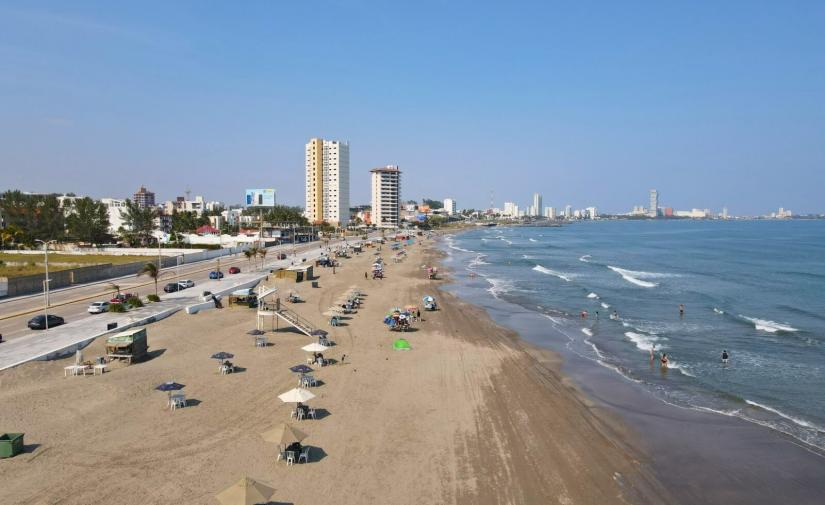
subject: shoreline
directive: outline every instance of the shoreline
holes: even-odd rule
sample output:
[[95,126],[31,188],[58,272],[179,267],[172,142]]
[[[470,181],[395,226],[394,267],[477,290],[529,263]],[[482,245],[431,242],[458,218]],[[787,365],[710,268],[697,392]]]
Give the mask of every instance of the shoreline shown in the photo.
[[584,395],[619,417],[636,435],[636,449],[650,456],[649,469],[680,503],[722,503],[726,504],[777,503],[812,504],[820,502],[825,486],[820,477],[825,470],[825,458],[817,451],[778,431],[737,418],[674,406],[659,400],[637,385],[606,368],[565,349],[565,337],[554,329],[549,329],[539,314],[502,300],[491,300],[488,292],[481,295],[460,281],[461,272],[456,269],[452,273],[455,277],[444,289],[470,304],[476,305],[498,324],[515,332],[528,344],[560,353],[560,373],[576,385]]

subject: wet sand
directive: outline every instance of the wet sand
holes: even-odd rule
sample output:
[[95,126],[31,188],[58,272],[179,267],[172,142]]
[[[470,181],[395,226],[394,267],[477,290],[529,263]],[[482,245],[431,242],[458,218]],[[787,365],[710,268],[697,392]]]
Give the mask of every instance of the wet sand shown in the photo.
[[[264,442],[259,434],[288,419],[290,408],[276,397],[297,384],[288,367],[306,361],[300,347],[314,340],[289,328],[269,333],[271,347],[256,349],[246,331],[255,326],[255,310],[236,307],[190,315],[180,313],[147,327],[152,360],[116,368],[102,376],[64,377],[62,368],[74,360],[29,363],[0,373],[0,430],[26,432],[27,453],[0,462],[0,483],[4,503],[126,504],[217,503],[213,496],[245,474],[275,487],[274,503],[374,503],[560,503],[565,504],[672,503],[670,496],[647,469],[649,462],[635,438],[611,410],[586,398],[559,371],[559,356],[525,344],[516,334],[493,323],[482,310],[436,290],[442,281],[428,281],[422,266],[434,262],[433,254],[417,243],[403,263],[388,262],[385,280],[364,280],[364,273],[374,257],[372,249],[343,263],[333,276],[330,269],[317,269],[319,289],[305,283],[279,286],[284,292],[294,288],[308,301],[289,307],[328,331],[336,344],[325,356],[345,362],[318,369],[315,374],[322,382],[310,404],[319,410],[319,419],[293,422],[310,436],[304,442],[312,448],[310,463],[289,467],[276,460],[276,446]],[[400,336],[380,322],[389,307],[419,303],[424,293],[438,296],[442,310],[430,313],[405,336],[414,347],[410,352],[393,351],[391,343]],[[364,307],[338,328],[329,327],[321,313],[353,284],[366,293]],[[192,406],[173,412],[166,408],[166,394],[153,389],[168,379],[182,382]],[[210,355],[219,351],[233,352],[242,372],[222,377]],[[95,342],[84,351],[88,358],[102,354],[103,342]]]

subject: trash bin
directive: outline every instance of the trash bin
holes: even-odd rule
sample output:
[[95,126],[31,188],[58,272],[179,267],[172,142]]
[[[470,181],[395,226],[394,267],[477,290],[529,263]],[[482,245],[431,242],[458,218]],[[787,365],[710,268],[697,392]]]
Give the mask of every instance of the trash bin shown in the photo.
[[108,323],[107,326],[107,330],[112,330],[117,328],[118,327],[118,323],[116,322],[112,322],[114,323]]
[[12,457],[23,452],[24,448],[24,433],[4,433],[0,435],[0,458],[5,458]]
[[311,286],[312,284],[312,288],[316,288],[320,287],[318,285],[318,281],[312,281]]

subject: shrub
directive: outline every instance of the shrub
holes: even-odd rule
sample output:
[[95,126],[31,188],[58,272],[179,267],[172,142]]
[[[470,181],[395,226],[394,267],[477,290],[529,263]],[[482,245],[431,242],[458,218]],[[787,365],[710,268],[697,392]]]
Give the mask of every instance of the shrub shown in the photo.
[[133,297],[126,300],[126,304],[131,308],[141,307],[145,304],[137,297]]
[[118,313],[122,313],[126,311],[126,309],[122,303],[111,303],[109,306],[109,312]]
[[147,300],[150,302],[159,302],[160,300],[159,296],[155,294],[150,294],[147,296]]

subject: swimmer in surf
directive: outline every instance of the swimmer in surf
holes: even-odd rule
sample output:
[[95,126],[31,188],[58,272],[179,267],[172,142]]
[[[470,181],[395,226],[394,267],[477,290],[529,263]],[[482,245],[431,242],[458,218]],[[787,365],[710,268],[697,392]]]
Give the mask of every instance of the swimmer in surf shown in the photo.
[[684,316],[684,312],[685,308],[684,309],[684,304],[680,304],[679,307],[679,311],[680,317],[682,317]]
[[660,361],[662,369],[663,368],[667,368],[668,364],[668,358],[666,353],[663,353],[662,352]]
[[729,355],[727,351],[725,350],[724,349],[721,356],[721,360],[723,364],[727,364],[729,360]]
[[655,344],[652,344],[650,351],[650,359],[651,363],[654,361],[655,357]]

